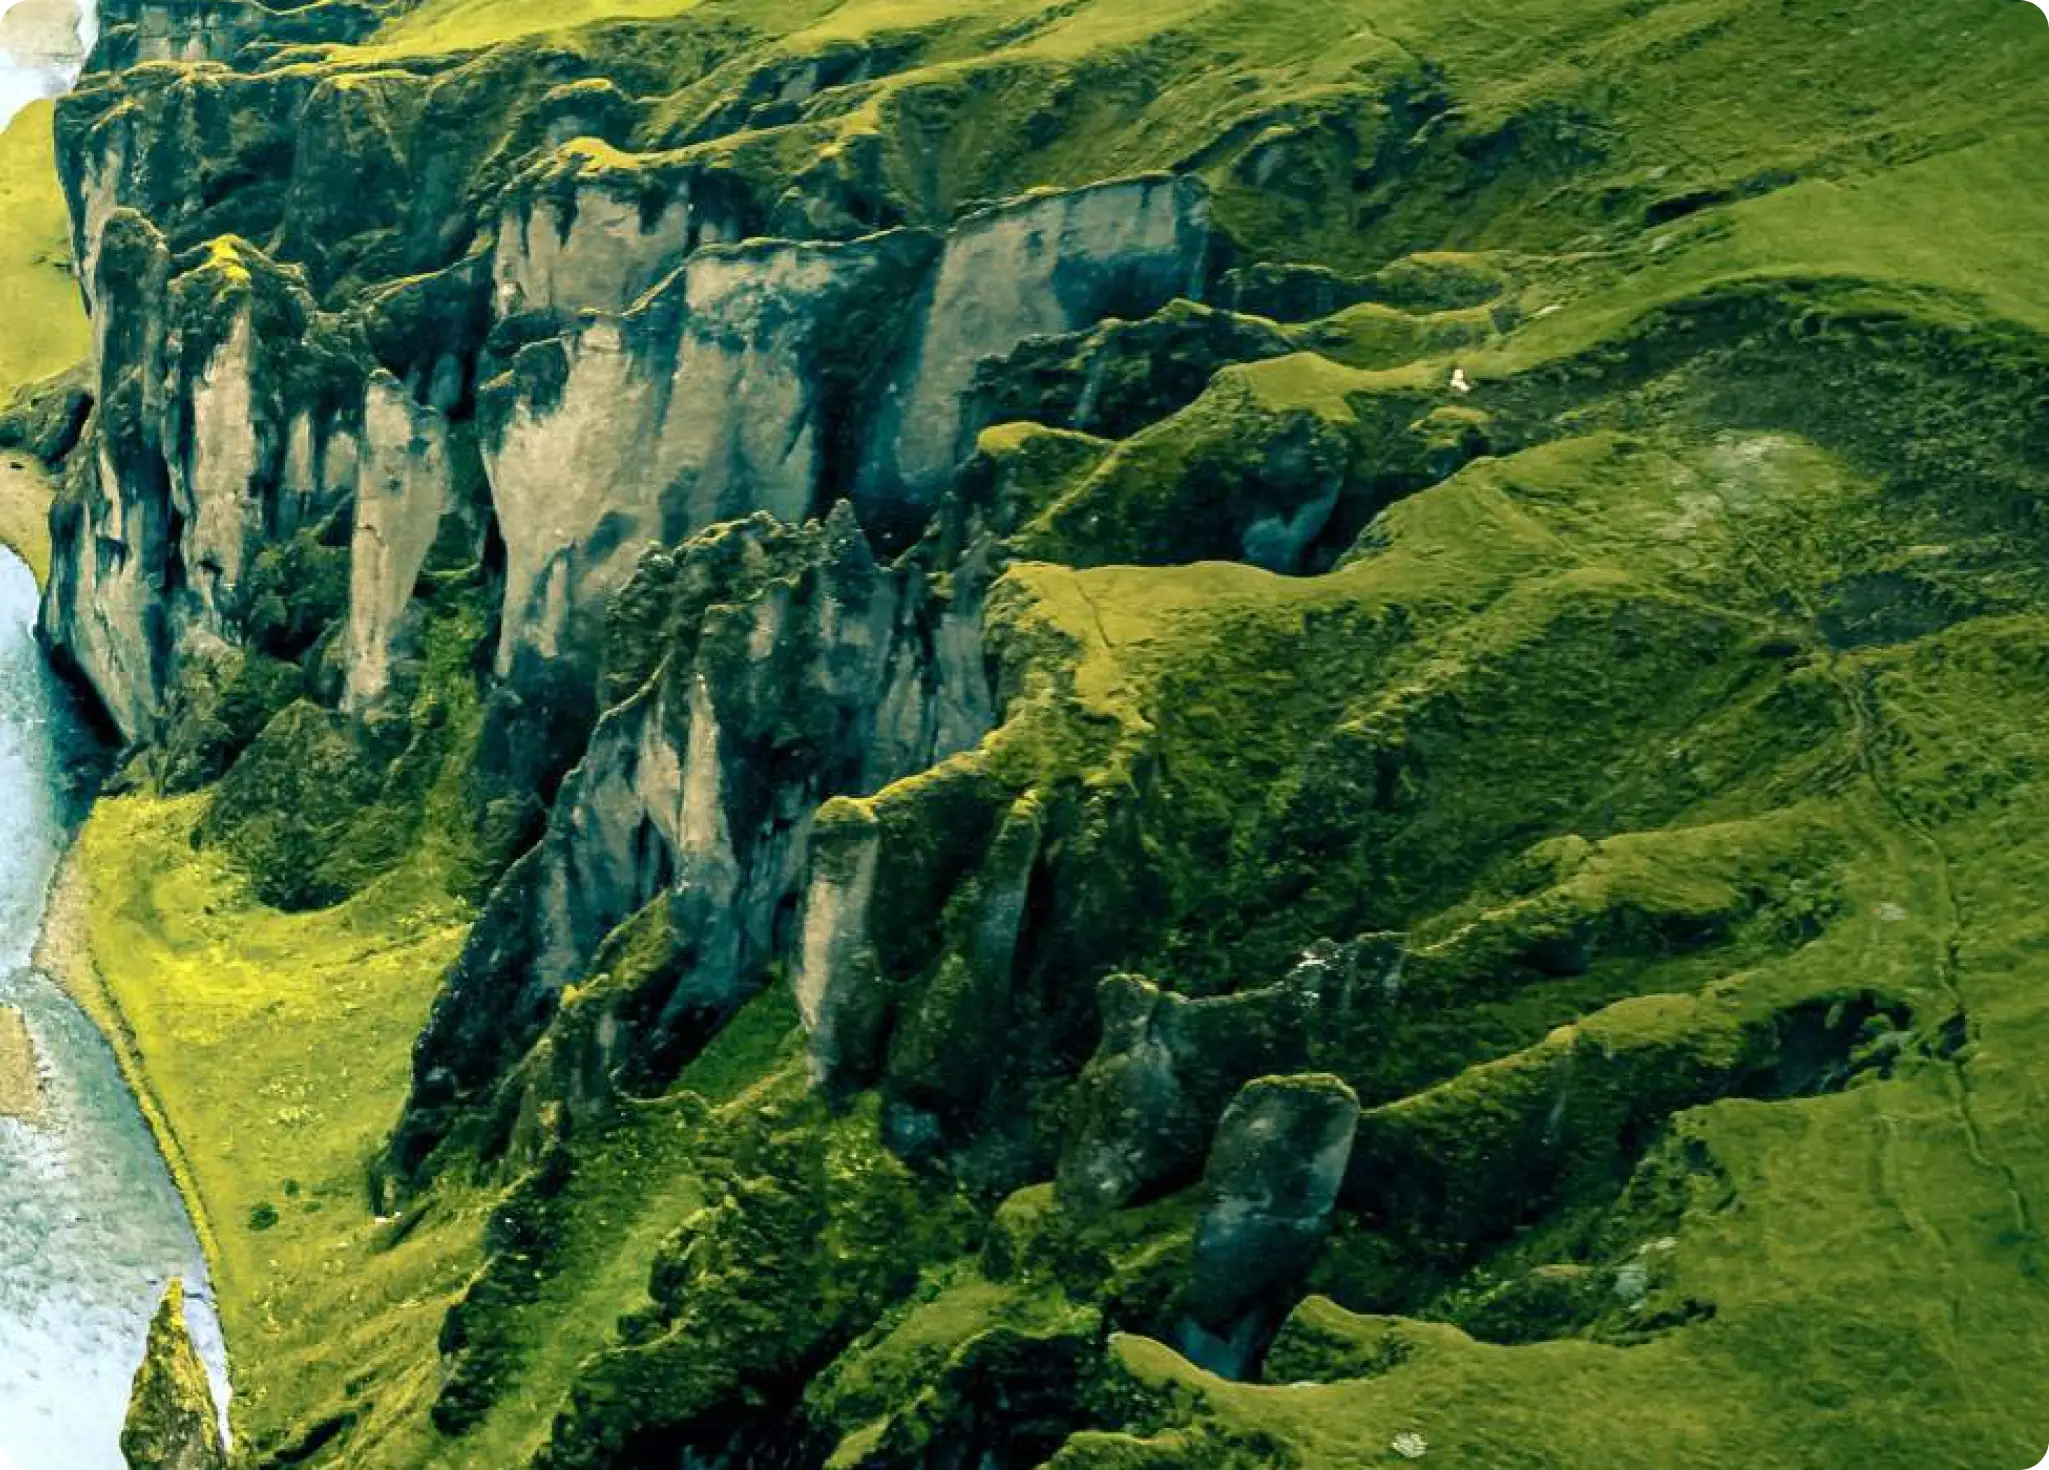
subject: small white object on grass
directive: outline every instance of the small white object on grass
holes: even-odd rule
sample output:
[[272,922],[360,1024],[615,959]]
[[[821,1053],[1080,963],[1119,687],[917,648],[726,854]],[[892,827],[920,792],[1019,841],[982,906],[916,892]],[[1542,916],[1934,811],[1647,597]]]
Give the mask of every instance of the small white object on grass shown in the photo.
[[1452,390],[1463,394],[1472,392],[1472,385],[1461,367],[1455,367],[1452,373],[1450,384]]
[[1395,1436],[1391,1443],[1390,1447],[1393,1452],[1404,1459],[1413,1460],[1422,1458],[1427,1452],[1428,1444],[1422,1435],[1413,1431],[1405,1431]]

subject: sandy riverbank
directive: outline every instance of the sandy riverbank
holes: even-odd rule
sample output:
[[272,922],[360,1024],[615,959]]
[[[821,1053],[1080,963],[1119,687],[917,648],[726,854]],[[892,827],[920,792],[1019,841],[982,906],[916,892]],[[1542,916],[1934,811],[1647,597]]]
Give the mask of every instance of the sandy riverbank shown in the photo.
[[221,1264],[217,1241],[188,1160],[154,1090],[128,1022],[93,959],[89,937],[92,891],[74,850],[65,854],[52,883],[33,955],[32,964],[54,980],[95,1025],[113,1050],[122,1076],[162,1154],[191,1221],[211,1273],[217,1273]]
[[0,1116],[32,1123],[39,1121],[44,1111],[41,1069],[33,1038],[22,1011],[13,1005],[0,1005]]

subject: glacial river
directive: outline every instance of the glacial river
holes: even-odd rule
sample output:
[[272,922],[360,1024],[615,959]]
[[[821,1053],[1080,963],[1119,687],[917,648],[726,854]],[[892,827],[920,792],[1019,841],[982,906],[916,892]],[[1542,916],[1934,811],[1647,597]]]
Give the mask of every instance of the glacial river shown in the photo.
[[[224,1353],[207,1295],[204,1261],[185,1209],[104,1038],[60,989],[30,964],[51,878],[78,811],[63,782],[65,756],[87,738],[34,641],[37,593],[31,574],[16,556],[0,547],[0,1004],[20,1014],[0,1018],[0,1038],[16,1050],[24,1024],[41,1074],[32,1117],[0,1116],[0,1470],[124,1470],[118,1439],[151,1315],[166,1279],[182,1275],[190,1288],[189,1324],[225,1401]],[[0,127],[29,101],[67,90],[96,26],[93,0],[0,0]]]
[[190,1221],[105,1039],[60,989],[29,964],[48,888],[74,813],[63,783],[63,753],[83,738],[65,692],[47,670],[33,636],[37,598],[32,576],[14,554],[0,549],[0,1004],[20,1009],[40,1060],[43,1096],[36,1121],[0,1117],[0,1470],[122,1470],[118,1442],[131,1377],[142,1353],[148,1321],[165,1280],[183,1275],[194,1292],[190,1326],[211,1364],[221,1363],[218,1327],[205,1300],[203,1260]]

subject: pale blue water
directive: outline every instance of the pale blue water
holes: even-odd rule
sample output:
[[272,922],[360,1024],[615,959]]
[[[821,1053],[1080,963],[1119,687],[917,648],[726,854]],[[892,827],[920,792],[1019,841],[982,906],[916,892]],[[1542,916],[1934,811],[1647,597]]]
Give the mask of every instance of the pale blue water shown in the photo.
[[104,1038],[58,988],[29,965],[48,886],[66,839],[70,804],[61,787],[61,751],[82,737],[64,691],[50,674],[35,642],[36,586],[20,559],[0,548],[0,1001],[23,1010],[44,1067],[47,1107],[38,1125],[0,1118],[0,1470],[123,1470],[118,1441],[128,1390],[163,1283],[174,1274],[186,1278],[195,1296],[190,1325],[213,1365],[221,1362],[218,1327],[205,1296],[204,1262],[183,1205]]
[[[78,64],[73,60],[56,61],[48,57],[17,56],[0,46],[0,127],[29,102],[60,95],[69,90],[77,76]],[[96,3],[92,0],[82,0],[79,5],[78,54],[81,58],[90,49],[96,34]],[[0,0],[0,16],[13,9],[18,0]]]

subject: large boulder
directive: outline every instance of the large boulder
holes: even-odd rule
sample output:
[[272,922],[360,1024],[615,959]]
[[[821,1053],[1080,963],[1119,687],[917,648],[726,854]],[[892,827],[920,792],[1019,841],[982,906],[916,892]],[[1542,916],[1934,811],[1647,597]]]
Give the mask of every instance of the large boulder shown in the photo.
[[1204,1149],[1233,1094],[1249,1079],[1297,1067],[1306,1059],[1309,1025],[1317,999],[1307,967],[1277,984],[1229,996],[1192,998],[1167,992],[1141,976],[1110,976],[1099,988],[1104,1031],[1096,1054],[1078,1080],[1070,1138],[1062,1154],[1057,1182],[1061,1202],[1086,1210],[1113,1209],[1147,1192],[1187,1181],[1201,1164]]
[[1191,1356],[1229,1373],[1241,1365],[1247,1349],[1282,1305],[1276,1297],[1306,1271],[1324,1241],[1360,1119],[1357,1096],[1344,1081],[1327,1073],[1256,1079],[1241,1090],[1223,1116],[1206,1166],[1187,1304],[1192,1321],[1185,1345]]

